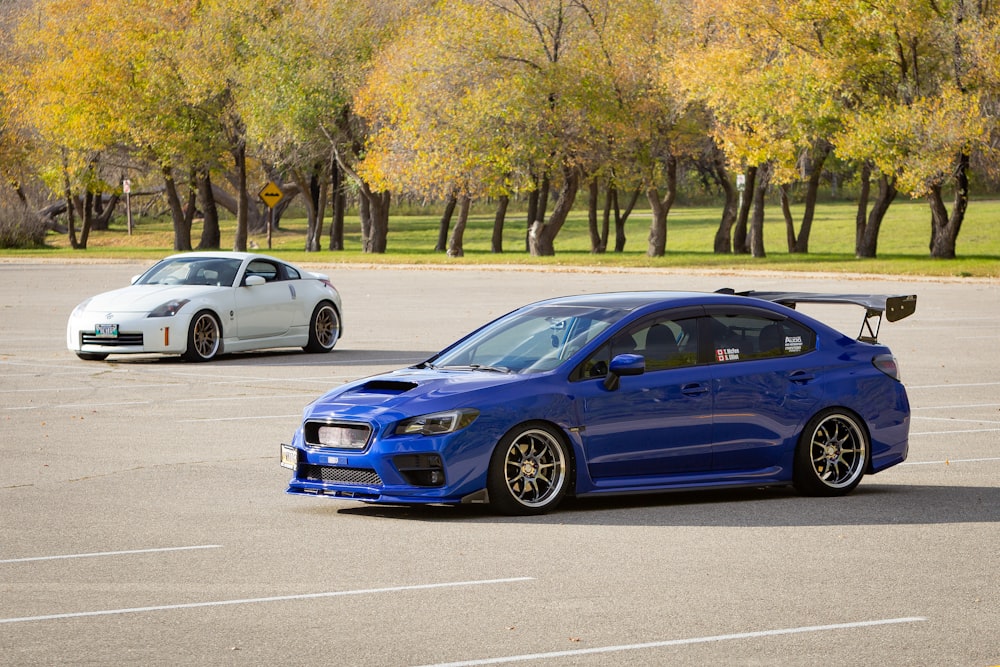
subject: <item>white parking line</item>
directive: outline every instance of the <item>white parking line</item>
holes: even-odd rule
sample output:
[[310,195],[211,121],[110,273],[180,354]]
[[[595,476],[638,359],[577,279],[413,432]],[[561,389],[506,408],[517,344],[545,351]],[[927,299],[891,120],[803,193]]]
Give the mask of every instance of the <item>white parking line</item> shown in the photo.
[[962,419],[950,417],[937,417],[915,416],[912,418],[921,420],[930,421],[959,422],[993,424],[1000,424],[1000,421],[979,419]]
[[920,436],[952,435],[962,434],[992,432],[996,432],[1000,431],[1000,428],[987,428],[983,429],[948,430],[942,431],[918,432],[910,432],[909,437]]
[[231,417],[209,418],[197,418],[180,420],[176,420],[176,423],[203,423],[216,422],[239,421],[253,420],[272,419],[301,419],[301,413],[289,415],[267,415],[247,416]]
[[990,457],[988,458],[952,459],[933,461],[927,461],[913,462],[909,461],[899,464],[901,466],[936,465],[949,465],[955,463],[967,463],[990,462],[1000,461],[1000,457]]
[[578,656],[640,650],[705,643],[779,636],[785,635],[861,628],[886,625],[922,622],[928,619],[921,617],[908,617],[891,619],[769,630],[643,643],[529,654],[424,665],[423,667],[469,667]]
[[189,546],[116,551],[57,555],[51,556],[29,557],[24,558],[0,560],[0,564],[30,562],[52,560],[128,555],[193,550],[221,548],[221,545],[197,545],[195,546]]
[[152,401],[124,401],[122,402],[88,403],[44,405],[39,405],[12,407],[6,407],[5,410],[27,410],[50,409],[70,409],[91,408],[128,405],[139,405],[148,404]]
[[987,403],[983,404],[978,403],[974,404],[947,405],[933,406],[911,406],[911,410],[915,412],[922,410],[955,409],[984,408],[982,407],[1000,407],[1000,403]]
[[385,593],[485,585],[531,581],[531,576],[514,578],[452,582],[354,590],[338,591],[308,594],[228,600],[142,607],[57,614],[15,618],[0,618],[0,624],[6,624],[125,614],[234,605],[327,598]]
[[907,385],[905,389],[909,390],[933,389],[952,388],[963,388],[972,387],[995,386],[1000,385],[1000,382],[984,382],[982,383],[967,383],[945,384],[931,385],[913,386]]

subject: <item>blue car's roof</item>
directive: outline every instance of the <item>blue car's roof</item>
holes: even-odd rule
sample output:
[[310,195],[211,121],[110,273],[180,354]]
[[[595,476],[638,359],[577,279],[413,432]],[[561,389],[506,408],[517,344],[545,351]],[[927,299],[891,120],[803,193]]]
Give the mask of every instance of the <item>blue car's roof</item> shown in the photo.
[[733,303],[735,301],[749,302],[749,298],[716,293],[684,291],[628,291],[577,295],[557,297],[529,304],[528,307],[543,305],[566,305],[589,306],[601,308],[615,308],[625,310],[631,310],[655,304],[667,307],[690,305],[698,305],[714,301]]

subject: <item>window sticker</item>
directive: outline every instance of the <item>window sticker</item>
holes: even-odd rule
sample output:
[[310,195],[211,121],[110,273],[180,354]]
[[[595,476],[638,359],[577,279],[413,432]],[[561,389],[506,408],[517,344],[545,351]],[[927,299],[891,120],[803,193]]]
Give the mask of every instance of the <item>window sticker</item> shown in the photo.
[[740,356],[740,352],[739,348],[718,348],[716,351],[716,355],[717,361],[732,361],[739,360]]
[[802,336],[786,336],[784,345],[786,353],[800,353],[803,348],[803,343]]

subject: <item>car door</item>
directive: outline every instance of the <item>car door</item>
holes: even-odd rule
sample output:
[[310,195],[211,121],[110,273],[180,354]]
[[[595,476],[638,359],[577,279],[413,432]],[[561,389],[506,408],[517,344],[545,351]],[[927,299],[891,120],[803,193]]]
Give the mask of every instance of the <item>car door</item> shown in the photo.
[[713,440],[713,469],[717,471],[761,471],[774,468],[786,460],[788,439],[795,437],[803,419],[812,413],[819,402],[822,389],[816,378],[821,374],[814,366],[815,333],[803,325],[767,310],[739,307],[735,308],[709,309],[706,325],[714,361],[711,367],[712,386],[714,397]]
[[[627,478],[632,478],[638,487],[648,482],[649,478],[710,471],[711,465],[712,400],[709,365],[698,362],[697,312],[688,311],[651,319],[617,336],[583,364],[579,370],[579,383],[574,389],[578,396],[583,428],[580,432],[591,477],[599,484],[601,480],[615,479],[617,484],[628,483]],[[642,375],[621,377],[617,389],[607,389],[604,382],[609,362],[614,356],[626,353],[640,354],[645,357],[646,370]]]
[[[286,334],[296,319],[299,307],[293,281],[285,280],[279,264],[263,259],[254,259],[248,263],[240,285],[236,290],[236,312],[237,334],[241,340],[279,336]],[[263,277],[265,284],[246,286],[246,278],[251,275]]]

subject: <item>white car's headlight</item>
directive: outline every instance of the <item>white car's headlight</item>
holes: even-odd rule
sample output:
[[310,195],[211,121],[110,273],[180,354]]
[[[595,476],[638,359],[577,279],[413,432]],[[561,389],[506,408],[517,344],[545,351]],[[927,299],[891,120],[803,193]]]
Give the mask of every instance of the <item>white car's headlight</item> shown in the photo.
[[177,314],[180,309],[190,301],[187,299],[175,299],[162,304],[150,312],[147,316],[151,318],[164,317],[171,317]]
[[92,299],[88,298],[76,306],[72,313],[74,317],[81,314],[85,312],[87,306]]
[[457,431],[470,425],[479,415],[479,411],[474,409],[461,409],[424,415],[404,420],[397,425],[395,431],[397,435],[409,434],[438,435]]

